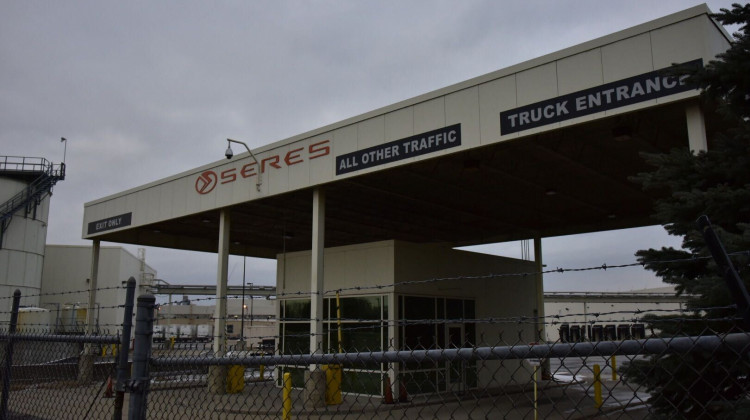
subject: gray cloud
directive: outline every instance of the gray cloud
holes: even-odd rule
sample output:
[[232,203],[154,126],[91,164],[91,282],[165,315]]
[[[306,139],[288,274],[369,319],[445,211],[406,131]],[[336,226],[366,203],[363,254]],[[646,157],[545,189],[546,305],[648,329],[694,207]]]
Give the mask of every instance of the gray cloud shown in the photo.
[[[0,155],[42,156],[54,161],[62,160],[61,136],[68,137],[68,178],[55,188],[48,234],[48,243],[86,243],[80,239],[83,203],[220,159],[226,137],[240,138],[257,147],[352,116],[644,22],[690,6],[682,1],[640,2],[606,2],[589,0],[552,2],[440,1],[381,2],[301,1],[216,2],[180,1],[118,3],[94,1],[58,2],[5,1],[0,26]],[[149,261],[170,282],[204,282],[216,276],[213,256],[186,257],[184,253],[156,249],[148,251]],[[617,249],[617,259],[631,259],[635,248],[623,240],[604,243],[590,238],[565,238],[565,246],[556,248],[551,238],[546,259],[563,265],[587,264],[581,253],[600,263],[611,255],[592,255],[593,249]],[[258,262],[257,275],[273,279],[265,262]],[[655,246],[670,240],[660,233],[651,238]],[[730,2],[709,1],[713,10],[729,6]],[[575,247],[580,253],[566,252]]]

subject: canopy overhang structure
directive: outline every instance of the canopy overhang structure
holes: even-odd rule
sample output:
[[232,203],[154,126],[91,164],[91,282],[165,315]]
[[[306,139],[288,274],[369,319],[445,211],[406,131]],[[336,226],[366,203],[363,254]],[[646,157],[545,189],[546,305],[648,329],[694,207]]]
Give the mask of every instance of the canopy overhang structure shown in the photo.
[[[310,249],[312,226],[312,189],[325,188],[326,204],[325,247],[392,239],[460,246],[651,225],[652,203],[658,192],[644,192],[628,178],[649,168],[640,153],[664,153],[675,147],[701,149],[719,124],[714,114],[697,103],[698,91],[690,89],[671,94],[662,81],[653,99],[634,101],[616,100],[618,87],[625,86],[633,100],[638,100],[632,79],[676,64],[699,60],[706,63],[728,47],[731,37],[708,16],[709,10],[703,5],[430,93],[254,150],[258,164],[246,153],[85,204],[83,238],[114,242],[210,252],[217,251],[219,210],[227,207],[231,215],[230,250],[231,254],[271,258],[282,252]],[[456,125],[460,126],[460,144],[422,148],[422,155],[408,155],[402,140],[422,139],[421,135]],[[398,147],[400,160],[338,174],[343,166],[363,163],[362,150],[379,147],[383,150]],[[536,127],[505,133],[500,120],[521,122],[521,116],[501,115],[516,110],[519,115],[530,105],[528,119],[542,116]],[[575,114],[579,96],[588,113]],[[225,143],[217,139],[216,150],[219,157]],[[588,97],[598,93],[599,107]],[[650,82],[642,80],[640,86],[645,90]],[[555,122],[555,118],[583,115]]]
[[[84,204],[83,235],[85,239],[219,253],[218,284],[226,286],[226,270],[221,268],[226,254],[273,258],[282,253],[312,249],[311,292],[320,287],[322,248],[394,239],[417,243],[442,244],[453,247],[534,238],[537,247],[539,238],[650,225],[653,203],[660,191],[643,192],[629,177],[651,169],[643,160],[641,153],[664,153],[673,148],[704,150],[720,124],[713,111],[698,101],[699,92],[683,83],[685,79],[661,72],[675,63],[704,64],[729,47],[731,36],[709,16],[709,8],[701,5],[557,52],[404,101],[235,156]],[[216,152],[219,157],[226,144],[216,139]],[[542,290],[538,288],[540,312]]]
[[[325,242],[328,247],[395,239],[418,243],[442,243],[453,247],[653,225],[652,202],[659,192],[645,192],[628,178],[650,168],[639,154],[665,152],[675,147],[688,148],[685,101],[673,103],[558,129],[513,140],[443,155],[430,159],[334,181],[323,185],[326,193],[326,219]],[[231,205],[230,254],[274,258],[280,253],[310,249],[312,226],[312,189],[304,188],[276,195],[271,195]],[[215,252],[218,244],[219,209],[213,208],[193,213],[85,237],[107,241],[179,249]],[[615,141],[612,133],[624,126],[633,132],[627,141]],[[249,190],[255,189],[255,182],[237,179]],[[226,165],[200,170],[219,174]],[[112,212],[112,217],[133,211],[124,209]],[[272,182],[273,173],[265,173],[263,182]],[[710,131],[716,124],[708,117],[706,126]]]

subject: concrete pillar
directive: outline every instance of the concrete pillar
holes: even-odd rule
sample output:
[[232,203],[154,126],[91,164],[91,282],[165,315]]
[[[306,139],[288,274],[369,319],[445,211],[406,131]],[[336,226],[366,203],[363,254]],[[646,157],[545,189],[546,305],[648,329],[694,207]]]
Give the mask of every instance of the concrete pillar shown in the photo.
[[[93,240],[92,245],[92,252],[91,269],[89,281],[89,291],[87,311],[87,316],[85,332],[86,335],[93,335],[94,331],[96,313],[94,309],[96,303],[100,248],[100,240]],[[94,360],[95,356],[92,344],[86,343],[79,360],[78,381],[81,383],[86,383],[93,380]]]
[[[537,309],[536,314],[538,318],[536,332],[539,336],[534,340],[541,342],[546,341],[546,330],[545,319],[544,298],[543,275],[544,268],[542,252],[542,238],[538,236],[534,238],[534,255],[537,273],[536,280],[536,305]],[[543,359],[541,363],[542,379],[551,379],[550,359]]]
[[541,336],[536,339],[545,339],[545,327],[544,318],[545,314],[544,307],[544,298],[543,277],[542,273],[544,270],[542,255],[542,241],[541,237],[534,237],[534,255],[536,267],[537,275],[535,280],[537,317],[538,319],[536,330]]
[[87,310],[87,317],[86,334],[90,335],[94,333],[95,319],[96,314],[94,310],[96,303],[99,264],[100,246],[100,240],[94,240],[92,246],[92,260],[89,287],[89,296]]
[[[387,351],[394,351],[400,349],[400,338],[398,335],[398,321],[397,316],[398,312],[397,307],[398,304],[395,293],[395,287],[386,297],[388,304],[388,336],[389,341],[385,344],[388,346],[382,350]],[[387,370],[388,380],[388,384],[390,384],[392,396],[398,396],[400,390],[398,380],[400,376],[399,363],[390,363]],[[384,396],[387,391],[384,388]]]
[[707,151],[707,139],[704,115],[698,102],[691,102],[685,107],[689,146],[690,150],[694,153],[697,153],[701,151]]
[[[310,329],[311,333],[310,344],[310,353],[323,352],[323,315],[324,259],[325,209],[325,196],[323,188],[316,188],[313,194],[312,246],[311,257],[311,300]],[[310,365],[308,370],[305,374],[305,382],[304,397],[306,408],[311,409],[325,407],[326,375],[318,365]]]
[[[230,210],[226,208],[221,210],[219,228],[218,259],[217,280],[216,297],[214,319],[214,332],[213,351],[216,356],[223,356],[226,352],[226,332],[228,265],[231,220],[230,219]],[[211,366],[209,369],[208,386],[210,391],[215,394],[224,394],[226,391],[226,366]]]
[[306,409],[313,410],[326,407],[326,400],[325,396],[326,392],[326,373],[318,367],[317,370],[311,370],[305,371],[304,378],[304,404]]
[[313,198],[312,244],[311,261],[311,329],[310,352],[313,353],[322,351],[323,313],[324,259],[325,212],[325,195],[323,189],[319,188],[314,191]]

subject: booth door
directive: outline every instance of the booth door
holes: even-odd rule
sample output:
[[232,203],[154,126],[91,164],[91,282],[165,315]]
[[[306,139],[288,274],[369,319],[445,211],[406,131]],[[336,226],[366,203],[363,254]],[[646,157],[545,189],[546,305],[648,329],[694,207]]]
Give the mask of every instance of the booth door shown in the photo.
[[[446,362],[446,379],[448,391],[459,392],[465,391],[466,387],[466,361],[457,360]],[[455,349],[463,347],[465,334],[464,324],[446,324],[446,344],[445,348],[450,349]]]

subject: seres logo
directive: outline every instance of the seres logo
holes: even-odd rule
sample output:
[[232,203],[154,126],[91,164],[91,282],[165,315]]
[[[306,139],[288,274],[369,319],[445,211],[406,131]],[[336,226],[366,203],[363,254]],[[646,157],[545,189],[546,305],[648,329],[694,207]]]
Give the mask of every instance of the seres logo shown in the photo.
[[209,170],[204,172],[196,179],[195,186],[196,191],[200,194],[206,194],[212,191],[216,187],[218,179],[217,174],[214,172]]
[[325,140],[310,144],[308,147],[300,147],[289,150],[283,154],[277,154],[265,157],[258,162],[251,162],[239,167],[232,167],[217,173],[211,170],[202,172],[195,181],[195,190],[200,194],[207,194],[211,192],[216,188],[217,184],[228,184],[236,181],[258,176],[262,174],[287,167],[291,167],[299,164],[326,156],[331,155],[331,147],[330,140]]

